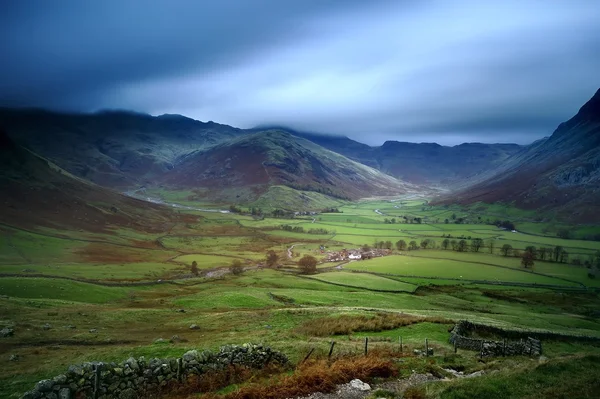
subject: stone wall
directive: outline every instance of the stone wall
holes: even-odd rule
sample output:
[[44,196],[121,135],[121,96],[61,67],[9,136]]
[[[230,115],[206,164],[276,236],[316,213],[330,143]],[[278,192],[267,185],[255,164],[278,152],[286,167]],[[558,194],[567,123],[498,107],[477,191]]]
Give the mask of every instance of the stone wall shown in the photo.
[[[505,339],[501,341],[488,340],[468,337],[469,333],[475,329],[480,328],[486,329],[486,326],[476,325],[467,321],[461,321],[454,326],[452,330],[451,329],[449,342],[457,348],[471,350],[480,352],[481,356],[485,357],[526,355],[527,356],[538,356],[542,354],[542,347],[540,341],[532,337],[522,338],[518,341],[509,341]],[[497,334],[502,330],[497,328],[493,328],[493,332]]]
[[191,375],[200,375],[208,372],[223,370],[232,365],[239,365],[252,368],[262,368],[271,363],[285,365],[289,363],[286,356],[266,346],[251,344],[223,346],[218,352],[190,350],[180,358],[170,358],[164,359],[154,358],[146,360],[143,356],[137,359],[130,358],[120,363],[91,362],[70,366],[66,373],[37,383],[34,389],[24,394],[22,399],[64,399],[87,398],[107,399],[112,398],[125,399],[146,398],[151,397],[171,383],[179,382]]

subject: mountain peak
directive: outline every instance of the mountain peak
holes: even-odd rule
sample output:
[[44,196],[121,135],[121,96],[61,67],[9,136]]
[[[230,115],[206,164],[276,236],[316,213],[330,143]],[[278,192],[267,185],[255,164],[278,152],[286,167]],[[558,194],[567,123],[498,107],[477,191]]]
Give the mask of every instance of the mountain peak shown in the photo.
[[590,121],[600,121],[600,89],[598,89],[592,98],[585,104],[581,107],[579,111],[575,117],[579,120]]

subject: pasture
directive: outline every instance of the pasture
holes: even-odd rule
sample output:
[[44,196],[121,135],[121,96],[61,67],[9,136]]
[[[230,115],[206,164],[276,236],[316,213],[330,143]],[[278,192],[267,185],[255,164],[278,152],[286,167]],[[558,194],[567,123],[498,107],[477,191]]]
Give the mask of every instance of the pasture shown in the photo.
[[[19,356],[0,377],[0,397],[16,398],[38,380],[64,372],[69,364],[93,360],[121,360],[131,356],[173,356],[194,348],[214,349],[227,343],[261,342],[288,353],[293,361],[301,360],[313,346],[316,356],[325,356],[333,338],[340,353],[360,353],[363,337],[395,342],[402,335],[409,349],[420,348],[425,337],[440,354],[452,352],[448,339],[448,325],[425,322],[382,331],[361,331],[340,338],[312,336],[300,328],[307,322],[350,315],[370,317],[381,311],[456,320],[465,319],[499,327],[600,337],[600,321],[598,317],[600,279],[590,279],[588,267],[572,264],[574,259],[591,260],[600,249],[600,242],[560,239],[529,213],[505,207],[430,207],[423,199],[398,199],[393,201],[380,199],[350,203],[336,203],[340,212],[290,218],[280,218],[181,210],[198,218],[197,222],[182,223],[153,234],[123,230],[104,235],[88,235],[50,230],[26,231],[3,225],[0,243],[0,326],[14,329],[14,336],[1,339],[0,352],[4,357]],[[523,269],[519,257],[503,256],[500,250],[505,243],[522,252],[527,247],[563,247],[570,254],[566,262],[536,260],[533,268]],[[373,246],[392,244],[392,255],[366,260],[327,262],[327,253]],[[549,343],[548,357],[556,357],[596,350],[594,346]],[[297,261],[304,255],[314,255],[319,261],[317,274],[300,275]],[[513,218],[518,233],[502,230],[485,222],[496,215]],[[467,242],[466,250],[441,249],[445,239]],[[233,260],[241,260],[246,270],[238,276],[227,272]],[[191,275],[190,266],[194,260],[203,272],[213,272],[202,278]],[[266,251],[274,251],[278,258],[271,269],[265,266]],[[398,249],[395,242],[415,243],[419,249]],[[482,237],[484,245],[477,251],[471,251],[471,241]],[[282,225],[302,227],[304,232],[283,231]],[[179,199],[193,207],[192,192]],[[309,229],[325,229],[329,234],[310,234]],[[433,244],[423,249],[420,242],[429,239]],[[374,342],[375,346],[393,345],[388,342]],[[176,334],[184,340],[168,342]],[[466,223],[451,222],[462,217]]]

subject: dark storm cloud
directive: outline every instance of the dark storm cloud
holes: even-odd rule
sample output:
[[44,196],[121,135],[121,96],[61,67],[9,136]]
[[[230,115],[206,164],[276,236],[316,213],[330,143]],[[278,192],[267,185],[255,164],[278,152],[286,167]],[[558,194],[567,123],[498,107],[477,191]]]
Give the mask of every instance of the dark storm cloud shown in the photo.
[[266,124],[287,125],[297,129],[342,134],[374,145],[390,139],[409,141],[435,141],[446,144],[470,141],[527,143],[551,133],[557,124],[572,116],[600,85],[600,26],[595,19],[600,13],[598,1],[506,1],[496,5],[478,1],[296,1],[257,0],[197,1],[118,1],[90,2],[60,0],[5,3],[0,19],[3,61],[0,65],[0,104],[8,106],[36,106],[87,111],[103,108],[124,108],[153,113],[179,113],[203,120],[213,120],[242,127]]

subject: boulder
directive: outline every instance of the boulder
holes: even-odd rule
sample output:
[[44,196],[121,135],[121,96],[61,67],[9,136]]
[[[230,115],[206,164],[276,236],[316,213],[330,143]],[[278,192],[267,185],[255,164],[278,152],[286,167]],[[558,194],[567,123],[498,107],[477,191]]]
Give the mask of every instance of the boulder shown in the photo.
[[52,391],[54,384],[54,382],[49,379],[45,379],[47,380],[42,380],[37,383],[34,389],[40,392],[48,392]]
[[354,389],[361,391],[367,391],[371,390],[371,388],[369,384],[363,382],[359,379],[355,379],[350,382],[350,386]]
[[9,337],[14,335],[14,330],[10,328],[2,328],[4,329],[0,330],[0,337]]
[[192,330],[199,330],[200,328],[197,324],[193,324],[188,327]]
[[51,324],[47,323],[43,325],[42,328],[44,330],[50,330],[52,328]]
[[58,395],[58,399],[72,399],[72,397],[71,392],[69,388],[63,388],[59,390]]

